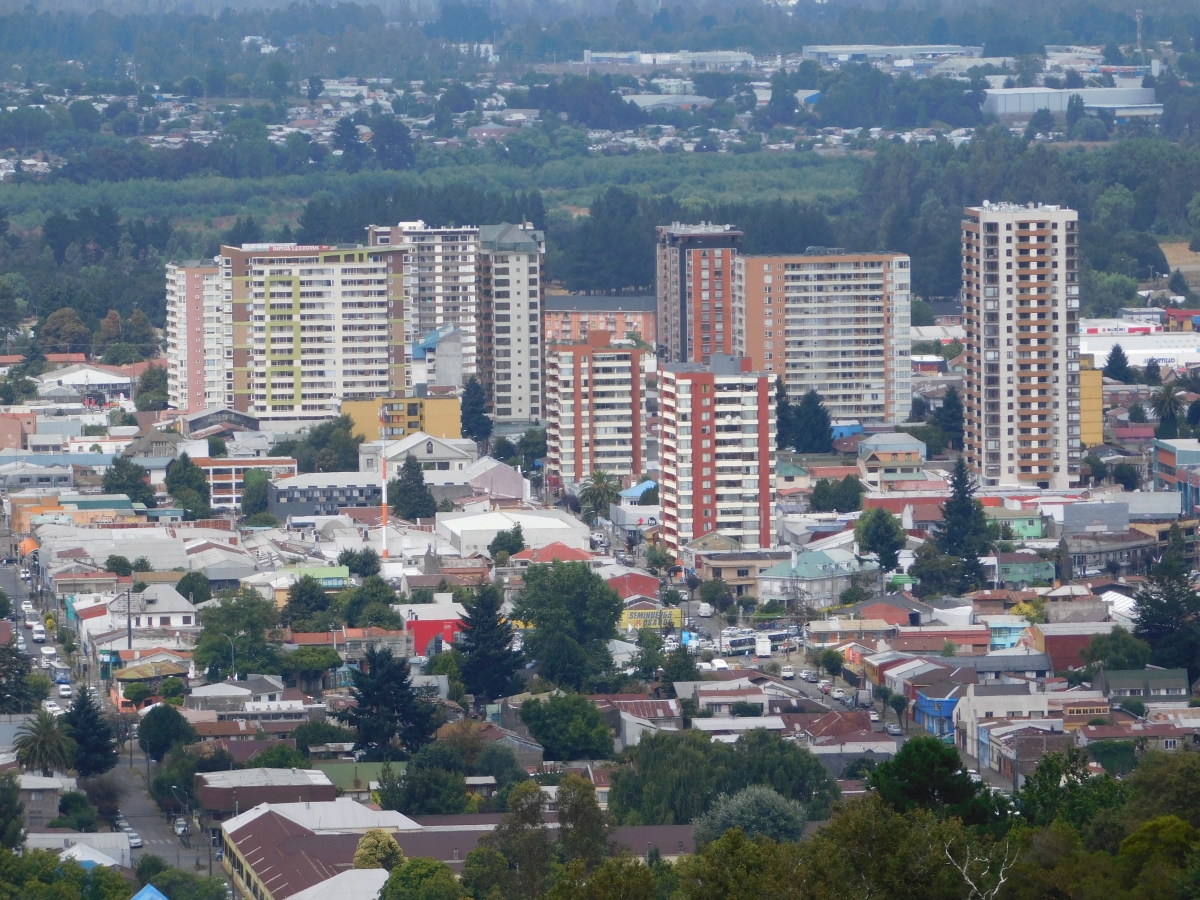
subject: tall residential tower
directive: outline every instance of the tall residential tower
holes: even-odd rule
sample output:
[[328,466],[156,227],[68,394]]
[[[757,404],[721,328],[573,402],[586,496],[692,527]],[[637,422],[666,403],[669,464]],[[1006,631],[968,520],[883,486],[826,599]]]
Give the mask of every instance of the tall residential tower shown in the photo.
[[816,389],[833,418],[857,419],[869,423],[899,423],[907,420],[911,410],[910,319],[910,260],[907,255],[892,253],[849,253],[837,249],[812,248],[804,254],[769,256],[739,256],[734,260],[732,286],[734,354],[750,358],[755,369],[781,374],[793,399]]
[[234,406],[234,395],[232,377],[233,349],[232,298],[216,262],[206,260],[168,264],[166,268],[166,351],[168,375],[168,396],[170,405],[181,412],[194,413],[211,406]]
[[967,365],[964,411],[964,447],[968,460],[986,486],[1066,489],[1078,483],[1081,427],[1078,319],[1079,301],[1079,239],[1077,211],[1056,206],[984,202],[983,206],[966,208],[962,225],[963,288]]
[[665,347],[667,360],[673,362],[704,362],[714,353],[730,353],[732,349],[732,330],[730,282],[733,262],[744,234],[729,225],[675,223],[657,228],[656,284],[658,313],[658,341],[660,347]]

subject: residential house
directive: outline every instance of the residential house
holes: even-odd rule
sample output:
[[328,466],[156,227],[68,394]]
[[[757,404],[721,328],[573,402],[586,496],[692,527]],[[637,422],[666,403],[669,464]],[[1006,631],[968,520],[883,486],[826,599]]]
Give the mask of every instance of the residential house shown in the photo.
[[833,606],[844,590],[866,579],[873,585],[878,576],[879,566],[877,561],[860,557],[849,550],[832,547],[824,550],[809,550],[794,552],[790,558],[761,571],[758,577],[757,598],[761,604],[775,598],[782,601],[800,600],[806,604],[818,608]]
[[978,621],[988,627],[990,634],[990,640],[989,651],[1004,650],[1012,648],[1018,645],[1022,636],[1029,626],[1029,621],[1023,617],[1010,615],[986,615],[978,617]]
[[[1068,731],[1080,727],[1090,718],[1109,716],[1110,705],[1101,692],[1079,690],[1048,692],[1037,692],[1032,682],[1009,684],[970,684],[959,698],[954,711],[955,742],[959,749],[976,758],[980,755],[981,725],[994,719],[1017,720],[1039,720],[1053,717],[1061,719]],[[985,734],[982,740],[986,743],[990,739]]]
[[1139,752],[1154,750],[1166,752],[1175,752],[1187,749],[1196,750],[1200,745],[1200,727],[1167,722],[1132,722],[1124,721],[1112,724],[1096,725],[1084,725],[1078,729],[1078,741],[1080,746],[1085,748],[1093,742],[1121,741],[1135,743]]
[[938,738],[954,734],[953,714],[959,699],[967,689],[968,685],[952,682],[948,680],[939,680],[917,690],[914,708],[914,722]]
[[39,774],[22,773],[17,776],[20,803],[24,804],[23,817],[27,831],[39,831],[59,817],[58,807],[61,794],[78,790],[76,779],[62,775],[43,776]]
[[1036,553],[1025,551],[1026,552],[997,553],[997,581],[1002,585],[1023,588],[1036,583],[1052,584],[1055,577],[1055,567],[1053,561],[1040,556]]
[[1011,529],[1014,538],[1020,540],[1038,540],[1044,537],[1044,521],[1039,509],[1010,509],[1006,507],[985,506],[984,511],[987,518]]
[[767,570],[791,558],[791,551],[785,548],[777,550],[755,550],[703,553],[696,553],[696,574],[704,581],[719,579],[725,582],[736,597],[757,596],[759,577]]
[[903,432],[890,432],[874,435],[859,441],[857,459],[860,480],[872,491],[888,491],[896,481],[924,480],[923,464],[926,458],[926,445],[914,436]]
[[1085,662],[1080,655],[1080,651],[1089,644],[1092,636],[1110,634],[1113,627],[1112,623],[1095,622],[1059,622],[1031,624],[1022,642],[1050,656],[1054,671],[1085,667]]
[[836,645],[848,640],[870,643],[894,638],[898,632],[898,627],[886,621],[878,619],[857,619],[833,617],[829,619],[810,621],[803,626],[806,645],[811,648],[823,648]]
[[1147,705],[1161,705],[1188,706],[1191,698],[1191,692],[1187,669],[1165,669],[1149,666],[1140,670],[1108,670],[1101,665],[1092,680],[1093,689],[1099,691],[1111,701],[1119,704],[1128,699],[1136,699]]
[[719,686],[699,688],[694,694],[699,711],[710,711],[714,717],[726,717],[735,715],[735,707],[739,704],[750,704],[758,708],[761,713],[766,711],[767,698],[761,688],[749,686],[729,687]]

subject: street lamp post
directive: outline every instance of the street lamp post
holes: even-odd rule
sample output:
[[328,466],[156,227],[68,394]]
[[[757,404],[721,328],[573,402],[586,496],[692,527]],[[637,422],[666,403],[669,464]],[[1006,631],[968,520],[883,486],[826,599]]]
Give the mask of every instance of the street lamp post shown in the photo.
[[231,649],[231,673],[235,681],[237,680],[236,671],[236,651],[234,643],[229,635],[224,633],[220,633],[229,641]]

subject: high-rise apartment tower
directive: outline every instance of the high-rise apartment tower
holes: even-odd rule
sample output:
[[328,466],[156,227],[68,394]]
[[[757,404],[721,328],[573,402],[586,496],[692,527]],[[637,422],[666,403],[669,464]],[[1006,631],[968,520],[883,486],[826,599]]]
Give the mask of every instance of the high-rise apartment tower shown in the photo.
[[907,255],[891,253],[856,253],[812,247],[808,253],[776,256],[740,256],[734,259],[732,285],[734,354],[750,358],[754,368],[783,375],[790,396],[796,398],[816,389],[833,418],[847,418],[873,423],[905,422],[911,410],[910,313],[910,260]]
[[773,375],[751,371],[750,360],[714,353],[709,363],[667,363],[661,371],[661,446],[662,480],[660,488],[664,543],[676,555],[682,547],[697,538],[715,531],[738,539],[745,550],[772,547],[772,516],[776,426]]
[[966,208],[962,225],[963,288],[967,367],[964,407],[964,447],[968,460],[986,486],[1065,489],[1078,484],[1081,424],[1078,345],[1079,275],[1079,231],[1076,211],[1056,206],[984,202],[983,206]]
[[656,285],[658,313],[658,341],[660,347],[666,347],[666,359],[673,362],[703,362],[715,353],[730,353],[732,348],[732,327],[730,282],[733,261],[737,254],[743,233],[728,225],[675,223],[657,228]]
[[212,260],[168,264],[166,268],[166,351],[168,374],[168,395],[170,406],[182,412],[199,412],[210,406],[234,406],[234,394],[232,376],[233,350],[232,297],[225,285],[220,267]]

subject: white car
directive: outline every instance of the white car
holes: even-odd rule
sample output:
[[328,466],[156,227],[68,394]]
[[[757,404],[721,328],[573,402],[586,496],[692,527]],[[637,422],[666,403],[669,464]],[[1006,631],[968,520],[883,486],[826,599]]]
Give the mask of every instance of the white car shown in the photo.
[[144,846],[143,839],[138,834],[130,832],[131,833],[127,833],[130,847],[133,848],[140,848]]
[[787,680],[793,680],[796,676],[796,671],[794,667],[790,665],[786,665],[782,667],[780,674],[782,679]]
[[968,769],[967,772],[968,776],[972,782],[978,783],[982,783],[982,778],[978,770],[974,769]]
[[880,721],[880,717],[879,713],[872,710],[869,714],[870,720],[873,723],[877,723]]
[[33,611],[34,607],[31,601],[27,600],[21,602],[21,611],[26,612]]
[[831,690],[830,695],[833,699],[842,700],[846,695],[843,689],[838,688]]
[[18,637],[17,641],[16,646],[19,651],[23,652],[27,650],[27,645],[23,637]]
[[61,698],[65,698],[69,699],[73,696],[72,687],[70,684],[60,684],[58,690],[58,696]]
[[899,725],[895,723],[888,723],[885,727],[886,733],[893,736],[901,736],[902,731]]
[[44,700],[43,705],[44,709],[49,713],[56,716],[62,714],[63,712],[62,708],[54,700]]

